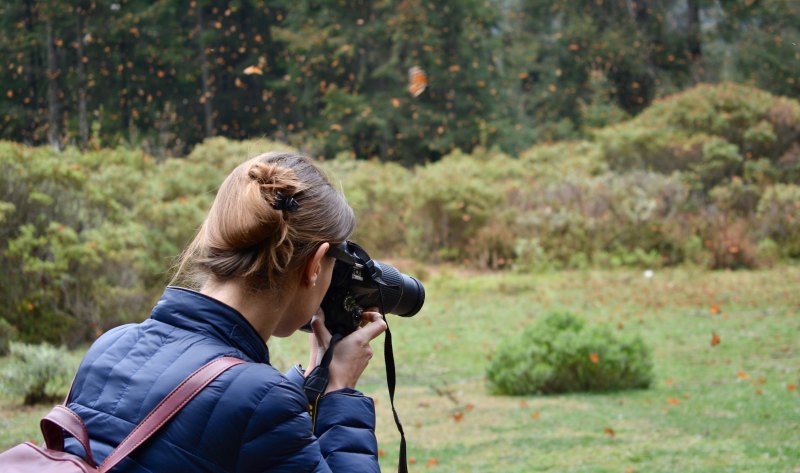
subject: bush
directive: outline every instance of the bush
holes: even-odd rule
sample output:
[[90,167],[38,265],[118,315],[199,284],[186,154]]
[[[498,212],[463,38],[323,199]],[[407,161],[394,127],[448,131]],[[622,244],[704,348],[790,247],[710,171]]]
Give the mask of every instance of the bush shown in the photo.
[[[527,239],[536,239],[536,245],[550,261],[561,267],[578,267],[584,260],[590,264],[608,264],[651,267],[655,264],[673,264],[683,260],[681,248],[688,232],[680,221],[688,198],[688,189],[680,177],[638,171],[621,175],[608,173],[598,176],[571,176],[558,183],[531,189],[520,206],[526,210],[519,215],[518,223]],[[528,259],[525,254],[519,254],[523,262]]]
[[70,147],[60,154],[47,147],[33,148],[0,141],[0,266],[17,269],[0,274],[0,298],[6,302],[3,318],[18,331],[17,340],[30,343],[45,342],[73,346],[93,338],[108,328],[145,317],[167,280],[167,270],[171,261],[195,234],[222,180],[236,164],[263,152],[288,147],[263,140],[239,142],[219,138],[208,140],[197,147],[188,157],[157,160],[141,151],[122,148],[82,152]]
[[742,176],[744,171],[742,163],[764,159],[760,169],[780,178],[783,182],[792,182],[800,173],[800,148],[796,145],[800,133],[800,104],[795,100],[773,96],[766,92],[750,87],[729,83],[718,85],[702,85],[658,101],[634,119],[614,126],[603,128],[595,133],[596,142],[602,148],[606,160],[613,170],[643,169],[666,173],[677,171],[693,171],[696,181],[709,189],[731,175]]
[[605,391],[627,389],[648,388],[652,381],[652,364],[650,352],[639,336],[623,336],[613,334],[609,328],[589,325],[571,313],[552,313],[533,326],[526,328],[518,339],[507,342],[500,347],[488,367],[487,375],[491,391],[500,394],[515,395]]
[[710,252],[711,256],[708,269],[752,269],[758,265],[756,244],[749,231],[747,221],[715,207],[712,207],[704,210],[696,221],[697,229],[706,249]]
[[408,222],[414,230],[409,235],[410,250],[419,257],[437,260],[463,261],[477,258],[487,264],[496,265],[501,258],[506,258],[513,253],[514,240],[508,238],[507,230],[498,227],[507,227],[513,223],[515,210],[507,205],[510,196],[518,193],[520,185],[519,175],[521,167],[518,161],[499,153],[493,153],[468,155],[455,151],[437,162],[417,169],[410,190],[409,199],[412,211]]
[[66,395],[69,386],[72,367],[64,361],[70,356],[65,348],[58,348],[48,344],[32,345],[12,342],[10,346],[10,359],[8,364],[0,373],[0,392],[16,397],[22,397],[25,405],[33,405],[41,403],[56,402]]
[[19,340],[29,342],[48,342],[75,344],[94,336],[99,320],[107,315],[98,312],[98,303],[106,298],[100,287],[129,287],[135,278],[135,261],[131,260],[137,247],[143,246],[141,226],[132,222],[129,207],[142,198],[143,184],[155,166],[151,158],[141,152],[122,149],[83,153],[70,148],[59,154],[48,148],[31,148],[9,143],[0,143],[0,165],[4,170],[0,180],[2,224],[0,228],[0,265],[17,269],[0,275],[0,296],[6,303],[5,319],[19,331]]
[[793,258],[800,258],[800,186],[792,184],[778,184],[767,188],[758,204],[756,219],[761,236],[771,239],[780,246],[784,255]]
[[382,163],[375,161],[357,160],[341,155],[338,159],[322,162],[323,166],[329,173],[335,187],[341,187],[349,204],[353,208],[358,222],[352,238],[379,259],[387,255],[399,256],[405,250],[407,234],[407,222],[410,211],[409,204],[409,188],[413,179],[410,171],[394,163]]
[[3,318],[0,317],[0,356],[4,356],[8,354],[10,349],[10,345],[13,340],[18,336],[18,332],[16,328]]

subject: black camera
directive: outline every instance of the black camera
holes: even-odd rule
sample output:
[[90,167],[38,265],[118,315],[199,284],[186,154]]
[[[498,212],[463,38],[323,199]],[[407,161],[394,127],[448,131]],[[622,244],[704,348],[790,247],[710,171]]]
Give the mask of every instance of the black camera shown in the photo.
[[[414,316],[422,308],[425,297],[424,287],[417,279],[402,273],[391,265],[374,260],[358,245],[350,241],[346,241],[340,245],[330,248],[327,254],[336,259],[330,286],[323,299],[321,307],[325,315],[325,324],[331,334],[348,335],[361,325],[362,310],[371,307],[377,307],[385,314],[390,313],[406,317]],[[310,331],[310,324],[306,324],[301,330]]]

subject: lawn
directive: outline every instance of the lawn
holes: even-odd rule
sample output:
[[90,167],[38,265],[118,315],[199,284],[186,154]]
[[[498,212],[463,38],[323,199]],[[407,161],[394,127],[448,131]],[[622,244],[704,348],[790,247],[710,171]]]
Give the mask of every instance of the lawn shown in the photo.
[[[468,472],[800,472],[800,267],[784,267],[752,272],[712,272],[683,269],[657,271],[648,279],[639,271],[566,272],[538,275],[470,274],[440,268],[424,278],[428,298],[423,311],[411,320],[390,316],[398,374],[397,408],[406,432],[413,471]],[[649,390],[594,394],[513,397],[489,395],[485,385],[485,366],[498,342],[514,336],[548,311],[567,309],[596,324],[609,324],[616,330],[639,332],[654,352],[655,382]],[[399,437],[392,419],[380,349],[358,387],[377,400],[378,433],[383,471],[396,471]],[[28,438],[38,438],[37,419],[48,407],[26,409],[8,399],[0,401],[0,449]],[[281,367],[305,359],[305,335],[270,342],[274,365]]]

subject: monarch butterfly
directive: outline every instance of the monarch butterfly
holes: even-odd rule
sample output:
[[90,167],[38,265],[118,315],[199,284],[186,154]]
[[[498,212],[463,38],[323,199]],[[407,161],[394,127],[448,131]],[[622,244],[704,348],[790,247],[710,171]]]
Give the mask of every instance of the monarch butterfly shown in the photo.
[[418,66],[414,66],[409,69],[409,80],[408,91],[413,97],[417,97],[423,93],[427,87],[428,81],[426,73]]
[[249,75],[253,74],[262,75],[263,73],[260,67],[255,65],[251,65],[244,69],[244,74]]

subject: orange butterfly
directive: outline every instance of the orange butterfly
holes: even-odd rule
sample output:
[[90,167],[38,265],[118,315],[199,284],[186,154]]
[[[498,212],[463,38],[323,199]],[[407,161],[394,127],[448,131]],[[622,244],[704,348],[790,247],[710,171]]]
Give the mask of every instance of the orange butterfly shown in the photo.
[[262,69],[258,66],[255,65],[251,65],[244,69],[244,74],[249,75],[255,74],[260,75],[264,74],[263,73]]
[[409,69],[409,82],[408,91],[413,97],[417,97],[423,93],[427,87],[428,81],[426,73],[418,66],[414,66]]

